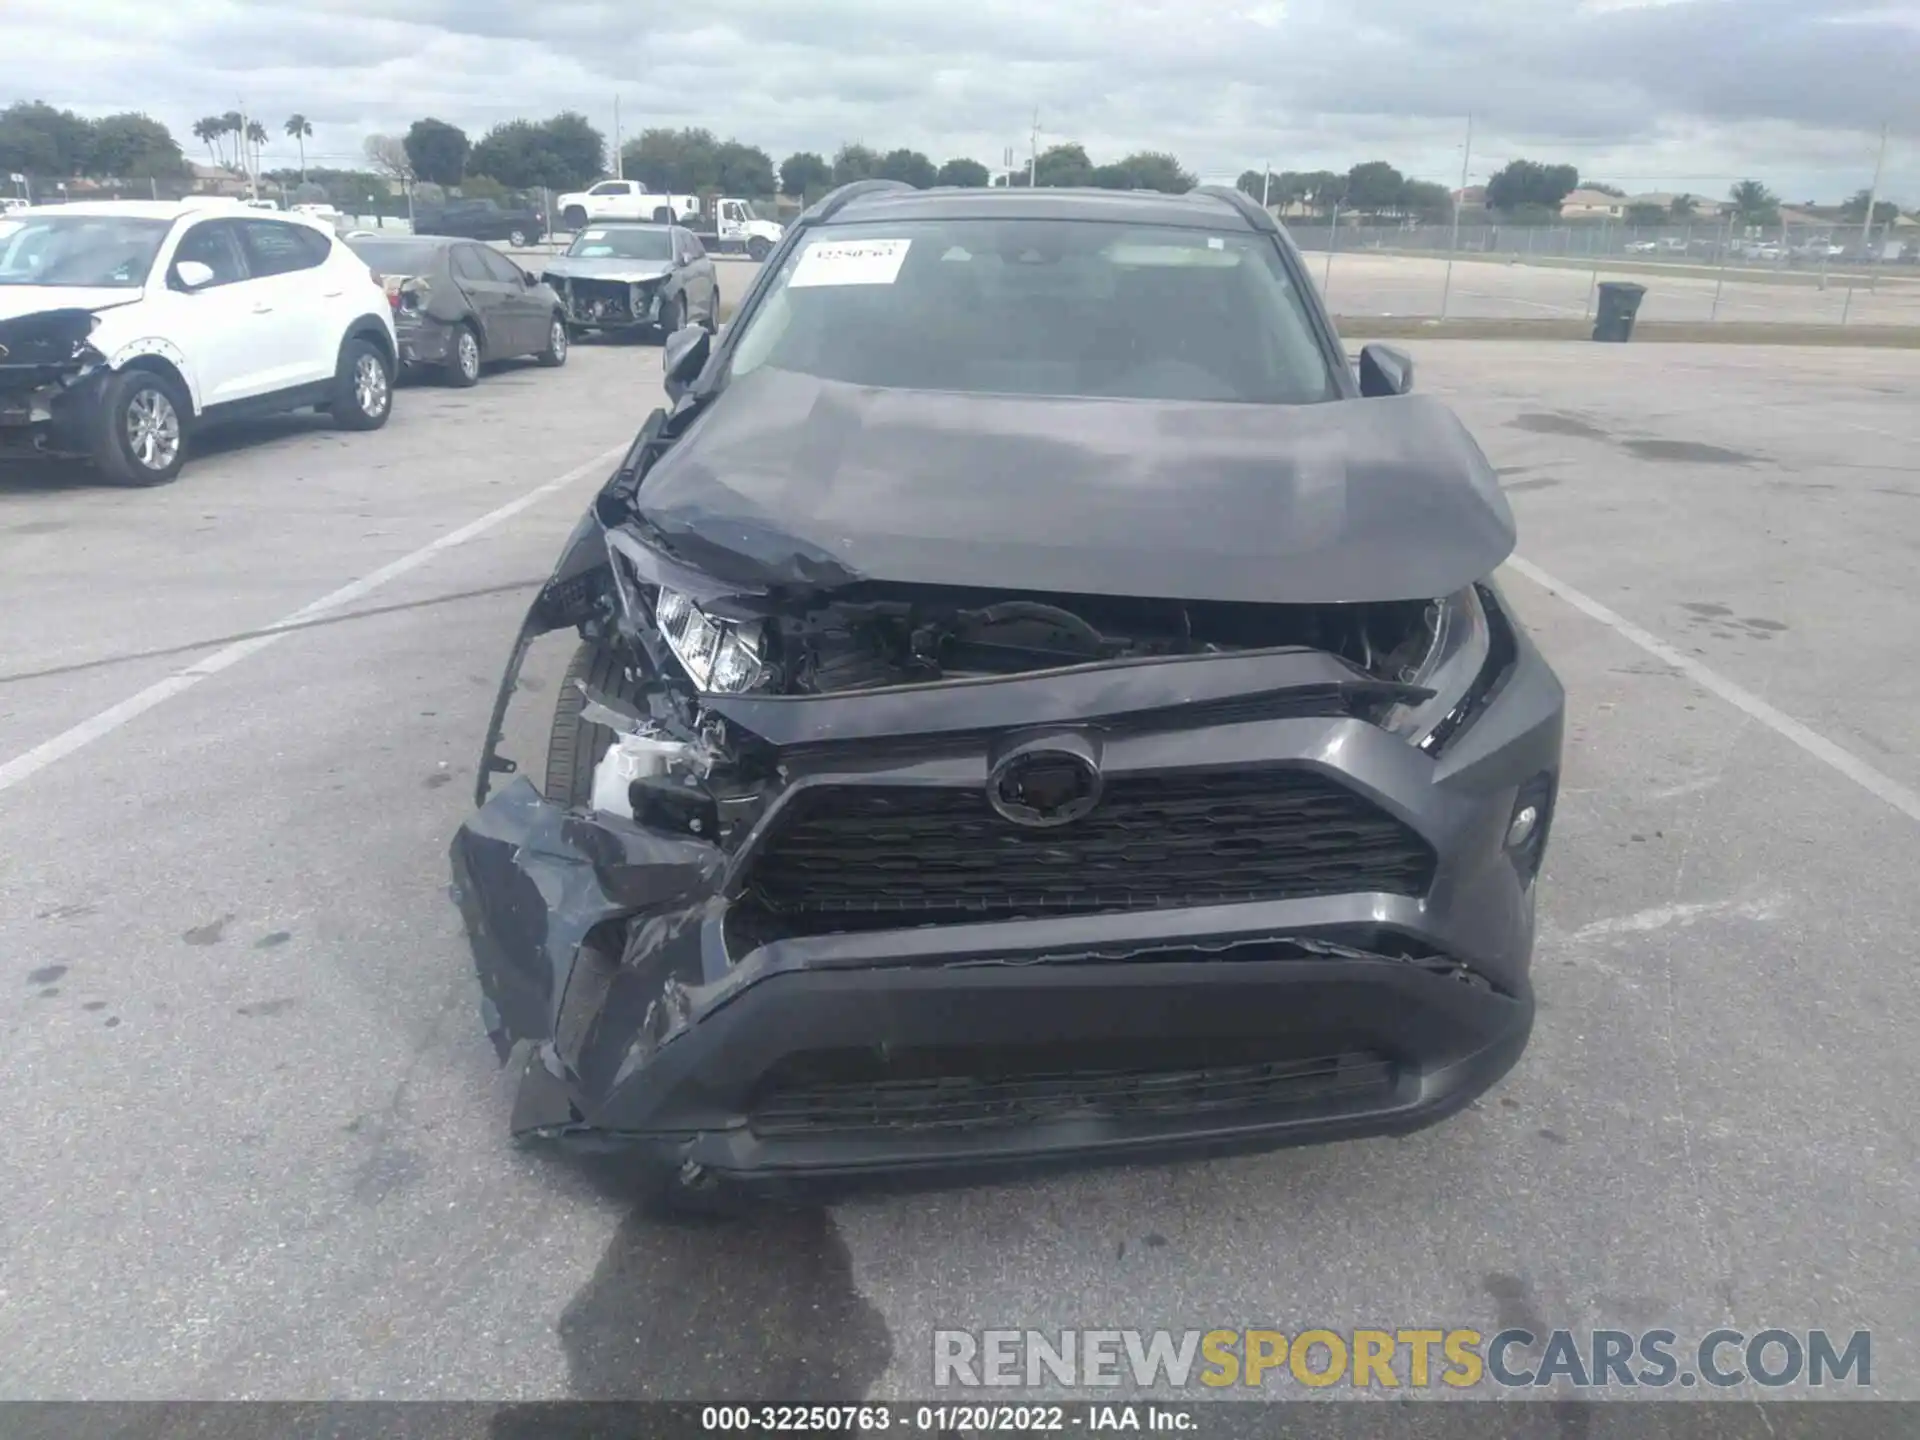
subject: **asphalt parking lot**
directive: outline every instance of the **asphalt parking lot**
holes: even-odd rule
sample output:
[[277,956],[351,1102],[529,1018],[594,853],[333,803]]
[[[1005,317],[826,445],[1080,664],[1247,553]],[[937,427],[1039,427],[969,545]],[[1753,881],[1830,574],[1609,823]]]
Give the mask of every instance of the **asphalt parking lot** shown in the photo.
[[[735,1225],[670,1226],[505,1140],[509,1093],[478,1026],[469,958],[446,888],[446,844],[469,808],[476,752],[513,627],[591,491],[659,396],[657,348],[581,344],[560,373],[509,365],[468,391],[405,387],[384,432],[350,436],[297,416],[250,427],[157,491],[113,491],[74,473],[0,475],[0,1082],[11,1104],[0,1146],[0,1341],[7,1398],[762,1396],[784,1400],[927,1395],[933,1327],[1477,1326],[1871,1329],[1876,1396],[1920,1398],[1916,999],[1905,971],[1920,916],[1920,600],[1911,581],[1920,532],[1920,355],[1904,351],[1414,343],[1420,386],[1455,403],[1502,472],[1520,522],[1521,557],[1503,583],[1569,689],[1568,772],[1542,892],[1538,1028],[1521,1067],[1470,1111],[1425,1134],[1182,1167],[1106,1171],[931,1195],[883,1196]],[[515,714],[538,730],[557,672],[549,651]]]

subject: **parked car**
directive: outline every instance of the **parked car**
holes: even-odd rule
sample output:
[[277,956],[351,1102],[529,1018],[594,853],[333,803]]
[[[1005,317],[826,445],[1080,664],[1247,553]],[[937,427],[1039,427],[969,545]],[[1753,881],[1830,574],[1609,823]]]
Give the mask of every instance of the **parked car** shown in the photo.
[[323,225],[290,213],[268,216],[239,202],[202,199],[182,202],[84,202],[15,212],[0,235],[0,452],[86,459],[118,483],[153,486],[176,478],[199,431],[225,420],[311,406],[328,412],[342,429],[378,429],[389,417],[397,348],[389,304],[367,266]]
[[390,302],[403,368],[436,370],[451,384],[462,388],[477,383],[485,363],[528,354],[549,368],[564,365],[569,351],[569,338],[558,296],[548,286],[490,246],[478,242],[423,236],[393,236],[349,241],[353,249],[380,278]]
[[[662,1201],[725,1205],[729,1191],[897,1172],[965,1177],[1045,1161],[1108,1162],[1414,1131],[1458,1112],[1515,1064],[1530,1036],[1536,899],[1561,767],[1564,693],[1494,578],[1515,545],[1515,522],[1488,458],[1444,403],[1412,393],[1409,357],[1371,344],[1351,364],[1298,249],[1258,203],[1224,186],[1171,195],[1062,190],[927,191],[872,180],[834,191],[791,228],[721,339],[690,325],[667,342],[666,395],[574,531],[521,627],[481,756],[477,802],[449,856],[492,1036],[517,1073],[516,1133],[565,1145],[626,1147]],[[546,766],[494,789],[504,717],[533,638],[572,628],[581,640],[554,710]]]
[[699,214],[699,197],[691,194],[677,195],[652,192],[641,182],[622,179],[605,179],[583,191],[561,195],[554,206],[564,229],[576,232],[587,224],[602,221],[633,220],[667,223],[691,221]]
[[538,241],[547,233],[544,217],[534,209],[525,207],[504,207],[491,198],[450,200],[439,206],[415,210],[412,229],[414,234],[456,237],[478,240],[504,241],[515,248],[524,248]]
[[567,321],[577,333],[599,331],[627,336],[648,332],[664,337],[690,322],[717,330],[721,300],[715,266],[698,239],[682,227],[655,223],[609,222],[593,224],[577,233],[565,253],[546,262],[541,277],[559,294]]

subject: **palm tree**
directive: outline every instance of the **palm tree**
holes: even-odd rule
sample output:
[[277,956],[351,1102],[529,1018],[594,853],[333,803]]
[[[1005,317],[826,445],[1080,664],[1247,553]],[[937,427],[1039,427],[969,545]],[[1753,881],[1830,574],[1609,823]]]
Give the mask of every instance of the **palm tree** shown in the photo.
[[210,160],[216,164],[220,163],[220,157],[215,148],[216,142],[223,133],[222,122],[218,116],[205,116],[195,121],[192,128],[193,135],[205,144],[209,152]]
[[306,183],[306,169],[304,155],[304,139],[311,136],[313,132],[311,125],[304,115],[296,113],[286,120],[283,128],[286,134],[295,139],[299,147],[301,179],[302,183]]
[[1778,198],[1762,183],[1751,178],[1739,182],[1730,189],[1729,196],[1742,223],[1751,224],[1769,224],[1778,211]]
[[1673,219],[1685,221],[1695,218],[1697,207],[1694,198],[1685,193],[1674,197],[1670,203],[1670,213]]
[[260,167],[261,149],[269,138],[268,132],[262,123],[256,120],[249,120],[245,127],[245,139],[251,150],[249,173],[256,173]]

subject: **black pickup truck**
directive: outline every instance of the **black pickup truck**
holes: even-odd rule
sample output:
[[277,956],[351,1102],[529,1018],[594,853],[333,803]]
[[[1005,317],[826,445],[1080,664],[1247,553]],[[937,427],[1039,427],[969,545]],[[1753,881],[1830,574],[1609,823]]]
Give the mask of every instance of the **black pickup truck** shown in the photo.
[[515,248],[537,243],[546,233],[545,217],[533,209],[504,207],[494,200],[487,199],[452,199],[437,207],[415,209],[413,224],[415,234],[447,236],[479,240],[503,240]]

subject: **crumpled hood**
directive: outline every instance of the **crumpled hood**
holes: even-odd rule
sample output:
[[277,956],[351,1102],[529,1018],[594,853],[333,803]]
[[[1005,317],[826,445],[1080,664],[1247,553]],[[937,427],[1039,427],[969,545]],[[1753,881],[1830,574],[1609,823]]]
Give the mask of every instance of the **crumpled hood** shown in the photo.
[[544,268],[543,279],[574,278],[604,279],[632,283],[656,280],[667,274],[671,268],[669,262],[628,259],[616,257],[594,258],[563,257],[548,262]]
[[43,286],[0,284],[0,321],[48,311],[76,309],[96,312],[137,302],[144,294],[140,288]]
[[1515,547],[1514,519],[1489,462],[1457,418],[1434,398],[1414,396],[1296,405],[1045,399],[866,389],[768,369],[737,379],[647,473],[638,495],[639,529],[651,543],[724,585],[821,587],[866,581],[1254,603],[1342,603],[1439,597],[1490,575]]

